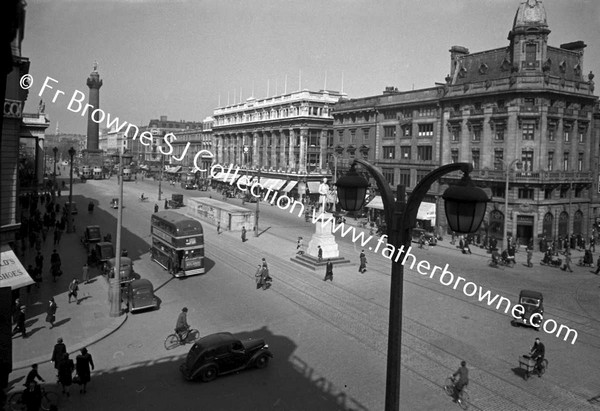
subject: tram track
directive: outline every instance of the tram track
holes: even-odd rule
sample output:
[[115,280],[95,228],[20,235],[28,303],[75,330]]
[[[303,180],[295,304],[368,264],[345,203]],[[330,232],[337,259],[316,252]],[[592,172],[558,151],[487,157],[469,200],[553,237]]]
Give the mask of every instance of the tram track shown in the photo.
[[[343,287],[335,285],[353,298],[341,298],[338,292],[331,292],[317,286],[310,281],[294,277],[291,282],[289,276],[278,274],[276,281],[284,284],[298,294],[309,295],[313,303],[305,305],[275,288],[270,289],[301,308],[311,315],[323,321],[376,352],[385,359],[387,355],[387,307],[371,300],[366,299],[360,295]],[[437,376],[447,375],[459,360],[455,354],[421,337],[405,325],[402,332],[411,339],[413,343],[403,344],[402,348],[413,353],[402,357],[406,359],[416,356],[420,357],[414,366],[404,361],[402,366],[429,383],[432,388],[439,388],[440,381]],[[495,403],[503,403],[503,409],[522,409],[513,399],[528,396],[530,401],[543,401],[544,397],[536,396],[523,389],[521,385],[513,383],[503,376],[481,370],[495,386],[500,382],[505,385],[502,389],[494,390],[485,384],[479,388],[495,398]],[[214,255],[231,267],[251,279],[253,275],[240,270],[240,266],[248,265],[247,261],[238,256],[234,256],[238,264],[231,261],[232,256],[219,250]],[[338,321],[330,319],[339,315],[350,317],[355,325],[349,329],[356,329],[356,320],[362,322],[359,333],[364,337],[351,332]],[[455,339],[411,318],[406,318],[411,322],[437,335],[434,339]],[[434,349],[443,354],[444,358],[433,357],[429,352]],[[515,365],[502,360],[500,369],[507,369]],[[281,273],[285,272],[279,263],[269,263]],[[364,305],[375,306],[375,310],[368,310],[369,314],[365,317]],[[432,373],[424,373],[423,369],[433,368],[437,370]],[[313,308],[318,305],[326,307],[320,310]],[[374,334],[380,338],[364,338]],[[380,345],[372,342],[376,339],[380,339]],[[430,374],[436,375],[430,379]],[[429,363],[424,367],[423,362]]]

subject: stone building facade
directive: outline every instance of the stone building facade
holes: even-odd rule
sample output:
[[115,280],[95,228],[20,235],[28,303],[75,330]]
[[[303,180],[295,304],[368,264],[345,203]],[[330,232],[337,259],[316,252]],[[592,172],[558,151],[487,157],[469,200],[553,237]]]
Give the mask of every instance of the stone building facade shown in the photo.
[[325,90],[315,91],[302,90],[297,92],[262,99],[248,98],[245,102],[215,109],[214,114],[213,133],[215,162],[225,166],[232,164],[245,170],[249,170],[248,174],[256,174],[260,168],[262,177],[277,180],[280,184],[289,180],[306,181],[310,190],[314,192],[322,178],[331,177],[330,159],[333,154],[333,119],[331,113],[332,108],[342,95],[338,92]]
[[[336,150],[351,154],[348,130],[372,129],[374,134],[375,165],[381,168],[392,188],[401,183],[410,190],[427,172],[440,165],[455,162],[472,162],[474,169],[471,176],[478,185],[486,188],[492,196],[482,230],[498,239],[502,238],[505,215],[509,234],[523,242],[536,241],[541,237],[554,238],[574,235],[591,236],[594,220],[600,217],[598,163],[600,141],[597,98],[594,94],[594,73],[584,74],[583,59],[585,43],[579,40],[556,47],[548,45],[550,30],[547,24],[545,8],[540,0],[523,1],[519,6],[505,47],[473,53],[464,47],[455,46],[450,49],[451,70],[444,83],[437,83],[435,88],[401,92],[389,87],[383,95],[339,102],[334,111],[334,134],[338,137]],[[431,197],[437,202],[438,226],[446,226],[441,197],[446,184],[458,181],[458,175],[448,176],[430,190]],[[509,191],[504,193],[507,173],[510,181]],[[508,210],[504,207],[508,195]]]
[[[207,117],[202,122],[201,127],[181,131],[173,132],[176,139],[171,142],[173,148],[173,152],[169,157],[171,165],[182,166],[182,170],[188,172],[194,172],[196,165],[199,169],[207,171],[200,171],[199,177],[204,179],[208,177],[210,167],[214,161],[214,157],[212,137],[212,127],[213,121],[212,117]],[[212,157],[209,153],[213,153]]]

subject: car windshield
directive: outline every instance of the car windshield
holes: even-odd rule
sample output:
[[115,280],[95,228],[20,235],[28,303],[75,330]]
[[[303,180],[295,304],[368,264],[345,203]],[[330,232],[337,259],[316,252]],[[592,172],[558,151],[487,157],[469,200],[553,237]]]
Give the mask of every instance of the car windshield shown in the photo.
[[148,288],[141,288],[139,289],[135,289],[134,291],[134,295],[139,296],[150,296],[152,295],[152,291]]
[[540,302],[540,300],[534,298],[528,297],[522,297],[521,300],[521,304],[525,304],[530,305],[537,307],[539,306]]
[[91,227],[93,228],[88,228],[89,237],[91,238],[95,238],[100,237],[100,231],[99,227]]

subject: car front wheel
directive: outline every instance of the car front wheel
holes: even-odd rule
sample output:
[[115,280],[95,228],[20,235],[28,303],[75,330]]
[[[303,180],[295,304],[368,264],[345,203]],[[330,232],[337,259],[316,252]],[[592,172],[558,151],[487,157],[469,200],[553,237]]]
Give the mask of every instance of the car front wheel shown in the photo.
[[255,360],[255,364],[256,368],[261,369],[266,368],[269,362],[269,356],[265,354],[264,354],[260,356]]
[[214,380],[217,376],[217,368],[214,366],[210,366],[206,368],[201,372],[200,377],[203,382],[209,382]]

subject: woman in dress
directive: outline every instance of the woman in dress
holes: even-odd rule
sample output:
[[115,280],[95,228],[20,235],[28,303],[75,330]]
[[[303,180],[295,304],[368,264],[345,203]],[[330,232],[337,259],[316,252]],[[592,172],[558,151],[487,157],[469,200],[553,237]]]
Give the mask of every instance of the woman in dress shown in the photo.
[[76,372],[79,379],[79,383],[81,386],[80,393],[86,393],[86,386],[90,381],[90,376],[91,372],[94,368],[94,364],[91,356],[88,352],[86,348],[81,348],[81,354],[76,357]]

